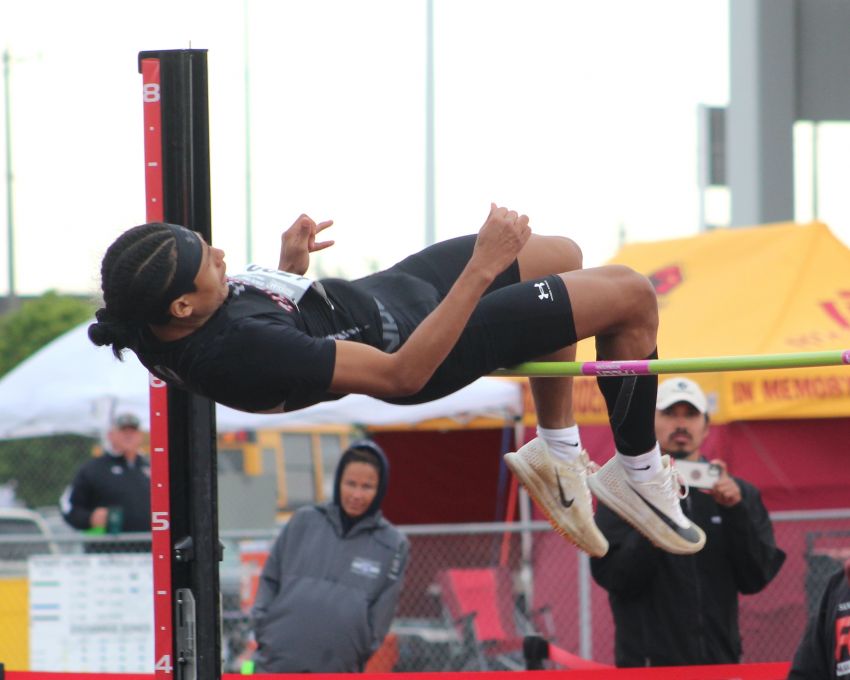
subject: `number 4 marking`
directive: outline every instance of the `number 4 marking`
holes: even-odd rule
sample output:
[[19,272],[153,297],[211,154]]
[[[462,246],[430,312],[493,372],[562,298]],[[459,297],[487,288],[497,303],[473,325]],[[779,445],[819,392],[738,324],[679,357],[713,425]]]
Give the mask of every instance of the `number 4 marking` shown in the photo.
[[166,654],[161,657],[155,664],[155,671],[162,671],[166,673],[173,673],[173,667],[171,663],[171,659],[170,655]]

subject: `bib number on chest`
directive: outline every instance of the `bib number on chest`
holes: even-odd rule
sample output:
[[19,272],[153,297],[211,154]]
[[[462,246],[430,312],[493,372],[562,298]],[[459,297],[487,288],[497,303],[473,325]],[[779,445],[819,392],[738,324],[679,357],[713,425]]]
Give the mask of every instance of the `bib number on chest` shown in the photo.
[[306,293],[313,285],[313,280],[309,278],[274,269],[267,268],[254,264],[249,264],[245,272],[240,273],[232,277],[239,281],[283,296],[297,304]]

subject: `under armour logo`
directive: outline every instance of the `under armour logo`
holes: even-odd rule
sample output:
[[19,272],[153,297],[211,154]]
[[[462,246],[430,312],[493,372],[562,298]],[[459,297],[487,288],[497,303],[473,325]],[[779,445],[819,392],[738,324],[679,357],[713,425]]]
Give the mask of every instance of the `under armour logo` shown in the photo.
[[538,290],[538,300],[548,300],[552,303],[554,301],[551,289],[547,281],[543,281],[534,283],[534,285]]

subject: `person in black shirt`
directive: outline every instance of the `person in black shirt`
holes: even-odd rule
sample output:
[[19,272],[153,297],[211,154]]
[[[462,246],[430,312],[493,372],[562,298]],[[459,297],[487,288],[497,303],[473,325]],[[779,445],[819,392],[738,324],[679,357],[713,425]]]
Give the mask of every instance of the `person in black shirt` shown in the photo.
[[[108,248],[101,269],[104,304],[88,334],[96,345],[110,345],[117,357],[128,347],[156,377],[237,409],[253,412],[291,411],[356,392],[400,404],[421,403],[450,394],[496,369],[535,359],[562,361],[574,359],[576,339],[594,336],[601,360],[654,359],[658,319],[656,295],[647,278],[621,265],[582,270],[579,246],[566,237],[531,235],[528,217],[494,204],[478,234],[435,244],[383,271],[354,281],[306,279],[310,254],[334,244],[316,239],[332,222],[317,223],[304,214],[284,233],[277,270],[254,265],[228,279],[222,251],[205,243],[195,232],[176,225],[153,223],[131,228]],[[671,549],[691,552],[701,549],[705,535],[681,513],[653,432],[656,376],[600,377],[611,420],[618,452],[595,485],[594,492],[633,520],[645,513],[642,498],[649,499],[669,521],[654,517],[638,521],[653,539]],[[605,554],[607,543],[593,522],[589,485],[594,484],[572,413],[572,378],[531,379],[540,435],[505,460],[559,531],[592,554]]]
[[[107,435],[109,447],[103,454],[84,463],[77,472],[70,486],[66,488],[60,500],[60,507],[64,520],[74,528],[82,530],[93,530],[97,533],[150,532],[150,470],[148,461],[141,451],[142,437],[139,418],[129,412],[116,417]],[[144,546],[132,546],[134,551],[140,548],[149,549],[149,544],[145,542]]]
[[[674,555],[658,549],[609,509],[602,506],[595,515],[599,527],[610,542],[610,550],[604,557],[590,560],[592,576],[607,591],[615,625],[615,662],[618,667],[738,664],[743,651],[738,619],[739,595],[759,593],[774,579],[785,559],[785,553],[777,547],[770,518],[757,488],[742,479],[728,475],[725,461],[714,459],[720,474],[711,488],[701,491],[693,489],[681,502],[685,514],[707,529],[706,547],[696,555]],[[658,389],[656,432],[664,452],[676,461],[707,462],[700,450],[709,430],[708,400],[697,383],[681,376],[663,381]]]
[[806,629],[795,653],[787,680],[836,680],[850,676],[850,560],[847,560],[843,568],[831,576],[827,583],[816,610],[808,621]]

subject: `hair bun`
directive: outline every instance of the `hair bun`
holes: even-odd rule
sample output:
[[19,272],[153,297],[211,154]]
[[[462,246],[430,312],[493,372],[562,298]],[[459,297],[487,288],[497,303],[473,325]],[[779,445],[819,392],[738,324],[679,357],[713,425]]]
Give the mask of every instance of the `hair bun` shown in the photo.
[[90,340],[96,346],[110,345],[116,357],[121,358],[121,351],[132,344],[137,334],[136,328],[130,324],[113,319],[105,309],[99,309],[96,314],[98,321],[89,325],[87,333]]
[[88,336],[91,342],[98,346],[102,346],[112,344],[113,333],[112,328],[115,324],[107,322],[96,322],[88,326]]
[[95,317],[98,322],[107,322],[114,321],[114,317],[108,312],[108,310],[104,307],[98,309],[95,313]]

